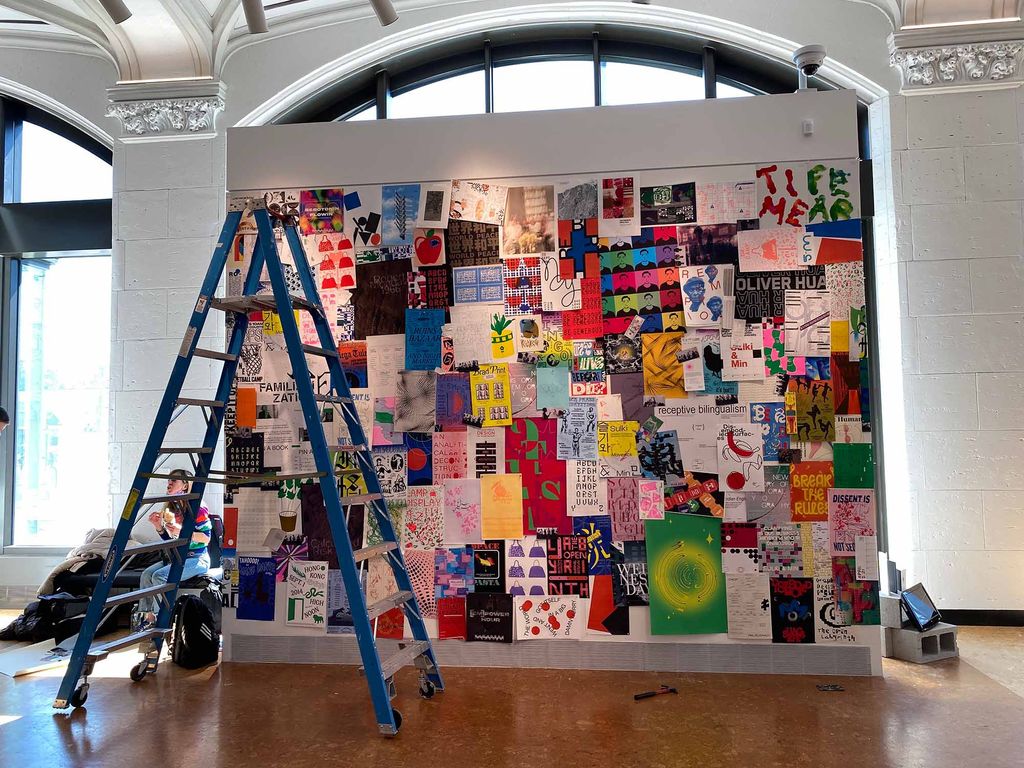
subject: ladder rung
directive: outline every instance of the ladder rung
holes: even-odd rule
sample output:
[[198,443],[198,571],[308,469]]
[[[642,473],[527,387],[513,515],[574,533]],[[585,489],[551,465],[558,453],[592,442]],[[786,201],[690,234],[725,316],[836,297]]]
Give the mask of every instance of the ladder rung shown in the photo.
[[370,619],[376,618],[382,614],[413,599],[413,593],[410,591],[400,591],[367,607],[367,614]]
[[183,406],[196,406],[213,408],[224,407],[224,401],[193,398],[177,398],[176,405]]
[[238,359],[238,356],[230,353],[206,349],[197,347],[193,352],[194,356],[202,358],[213,359],[228,361],[234,361]]
[[383,495],[379,493],[371,493],[369,494],[349,495],[340,497],[341,505],[346,506],[360,505],[383,499]]
[[337,352],[310,345],[304,345],[301,346],[304,353],[328,358],[332,357],[336,358],[339,356]]
[[[266,311],[277,312],[277,305],[276,298],[272,295],[263,295],[245,296],[215,299],[211,303],[211,307],[223,311],[244,314],[254,311]],[[317,305],[302,297],[290,295],[292,307],[312,311],[317,311]]]
[[142,498],[139,502],[140,506],[157,503],[163,503],[175,501],[187,501],[201,498],[199,494],[179,494],[177,495],[166,495]]
[[393,676],[402,668],[412,663],[420,656],[427,652],[430,648],[429,642],[425,641],[414,641],[399,650],[391,656],[381,662],[381,667],[382,675],[385,680]]
[[90,648],[86,656],[87,660],[95,662],[103,659],[111,652],[128,647],[153,639],[163,637],[170,633],[171,629],[163,629],[151,628],[111,641]]
[[122,552],[124,556],[140,554],[150,552],[175,549],[183,546],[188,543],[187,539],[174,538],[166,540],[162,540],[155,542],[129,547]]
[[158,454],[164,455],[175,454],[213,454],[213,448],[197,447],[162,447],[158,450]]
[[397,549],[398,545],[395,541],[390,541],[356,550],[354,553],[354,559],[356,563],[361,562]]
[[169,592],[177,588],[177,584],[166,583],[151,587],[143,588],[118,595],[108,598],[105,603],[105,607],[114,606],[134,602],[144,597],[155,596]]
[[314,395],[314,401],[340,404],[351,404],[352,402],[351,398],[345,397],[340,397],[332,395]]

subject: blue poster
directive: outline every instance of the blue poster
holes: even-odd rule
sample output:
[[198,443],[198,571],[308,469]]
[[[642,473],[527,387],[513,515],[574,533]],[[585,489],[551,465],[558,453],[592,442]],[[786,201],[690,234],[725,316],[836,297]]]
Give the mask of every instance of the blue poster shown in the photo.
[[611,539],[611,517],[606,515],[596,516],[573,517],[573,531],[574,535],[584,536],[587,541],[588,567],[588,574],[592,576],[611,574],[612,554],[613,550]]
[[406,309],[405,320],[405,370],[433,371],[441,366],[441,339],[442,327],[445,322],[445,309]]
[[414,240],[414,232],[419,203],[420,189],[419,184],[405,184],[401,185],[384,185],[382,189],[383,245],[412,245]]
[[763,437],[764,447],[764,462],[779,462],[779,451],[790,447],[790,438],[786,431],[785,407],[782,402],[750,403],[750,423],[760,425]]
[[275,597],[276,563],[273,557],[238,557],[237,564],[239,575],[239,590],[236,617],[241,620],[274,621],[275,615]]

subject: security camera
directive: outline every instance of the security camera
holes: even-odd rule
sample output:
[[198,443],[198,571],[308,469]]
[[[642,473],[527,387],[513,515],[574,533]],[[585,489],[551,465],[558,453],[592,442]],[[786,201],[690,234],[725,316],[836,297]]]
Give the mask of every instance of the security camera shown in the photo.
[[792,55],[792,60],[799,70],[801,76],[800,88],[806,88],[806,78],[816,74],[824,62],[826,55],[826,50],[824,46],[820,45],[807,45],[796,50]]

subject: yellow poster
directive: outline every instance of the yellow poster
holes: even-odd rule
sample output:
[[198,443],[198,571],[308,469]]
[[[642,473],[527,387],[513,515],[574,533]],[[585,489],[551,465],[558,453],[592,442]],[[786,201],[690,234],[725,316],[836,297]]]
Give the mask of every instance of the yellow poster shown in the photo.
[[605,457],[624,456],[637,456],[636,434],[639,429],[639,423],[635,421],[599,421],[597,429],[598,448],[599,456]]
[[672,398],[686,398],[683,380],[683,365],[676,356],[679,351],[684,334],[679,332],[664,332],[662,333],[648,333],[641,336],[642,344],[644,394],[648,396],[662,396]]
[[523,522],[523,501],[522,474],[515,473],[498,475],[485,474],[480,477],[481,509],[481,533],[484,539],[521,539],[524,533]]
[[481,364],[478,370],[470,373],[471,404],[475,416],[483,419],[481,427],[509,426],[512,424],[511,411],[510,379],[507,364]]
[[840,352],[849,352],[849,321],[845,319],[844,320],[831,322],[831,350],[833,354]]

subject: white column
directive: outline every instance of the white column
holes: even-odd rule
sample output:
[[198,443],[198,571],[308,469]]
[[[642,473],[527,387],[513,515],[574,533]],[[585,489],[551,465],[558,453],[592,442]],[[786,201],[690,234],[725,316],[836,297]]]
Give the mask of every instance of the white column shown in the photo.
[[[223,90],[213,81],[122,86],[108,91],[112,103],[108,113],[120,119],[125,130],[114,151],[113,229],[114,233],[113,312],[110,408],[111,509],[116,520],[136,473],[140,457],[207,267],[223,220],[225,205],[225,146],[223,133],[215,132],[215,117],[223,107]],[[211,398],[221,367],[213,361],[196,358],[186,380],[184,396]],[[200,446],[205,428],[199,409],[191,409],[171,426],[166,445]],[[217,349],[223,345],[224,330],[222,313],[211,311],[201,346]],[[210,487],[203,501],[213,513],[223,507],[218,485]],[[187,458],[175,456],[164,466],[190,468]]]
[[[1024,194],[1024,92],[1021,88],[1024,44],[1021,40],[956,41],[948,29],[923,33],[899,33],[894,40],[893,61],[904,81],[903,93],[871,107],[882,144],[874,159],[877,191],[890,182],[893,198],[879,207],[880,253],[885,253],[878,283],[889,314],[901,330],[902,381],[885,390],[884,409],[906,406],[906,465],[890,463],[888,444],[894,424],[885,414],[887,486],[904,494],[889,500],[892,523],[907,538],[911,579],[923,581],[941,608],[1015,610],[1024,608],[1024,440],[1024,242],[1021,223]],[[898,358],[882,353],[883,376]],[[905,400],[889,403],[901,382]],[[883,323],[883,340],[897,325]]]

